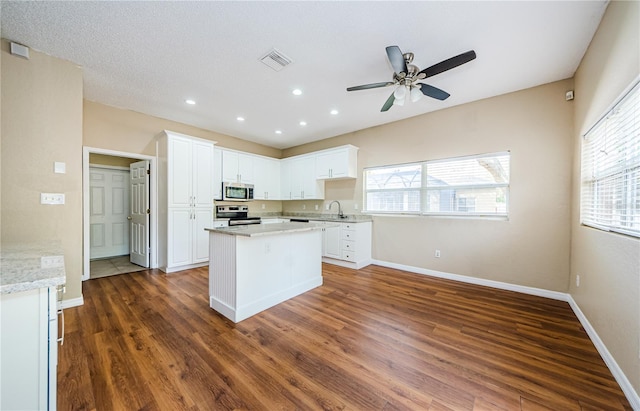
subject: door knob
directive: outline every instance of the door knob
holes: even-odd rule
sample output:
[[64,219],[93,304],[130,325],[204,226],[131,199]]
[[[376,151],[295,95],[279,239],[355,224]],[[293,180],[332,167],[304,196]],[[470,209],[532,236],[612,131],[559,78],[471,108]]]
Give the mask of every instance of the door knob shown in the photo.
[[130,216],[127,217],[128,220],[132,220],[132,217]]

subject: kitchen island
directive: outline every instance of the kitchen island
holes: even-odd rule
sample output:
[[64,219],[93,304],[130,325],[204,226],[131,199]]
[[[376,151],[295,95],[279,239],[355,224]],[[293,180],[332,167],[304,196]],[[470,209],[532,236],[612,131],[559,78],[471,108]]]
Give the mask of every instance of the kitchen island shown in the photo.
[[268,308],[322,285],[322,224],[285,222],[272,224],[260,224],[206,229],[210,232],[209,247],[209,283],[210,307],[234,322],[239,322]]

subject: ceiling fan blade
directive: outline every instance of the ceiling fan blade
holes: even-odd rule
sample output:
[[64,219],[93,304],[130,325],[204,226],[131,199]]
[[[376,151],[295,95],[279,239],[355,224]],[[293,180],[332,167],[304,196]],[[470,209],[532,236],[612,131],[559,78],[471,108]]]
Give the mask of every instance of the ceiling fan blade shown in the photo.
[[396,73],[407,73],[408,71],[405,60],[403,54],[398,46],[389,46],[385,48],[389,60]]
[[423,94],[430,97],[440,100],[444,100],[448,98],[450,94],[440,89],[427,84],[421,83],[419,85]]
[[472,50],[453,57],[431,66],[425,69],[420,72],[425,74],[425,78],[427,78],[451,69],[466,63],[476,58],[476,52]]
[[349,87],[345,90],[349,91],[353,91],[369,89],[383,87],[389,86],[395,84],[392,82],[380,82],[378,83],[374,83],[362,85],[357,86]]
[[381,108],[381,112],[385,112],[389,110],[389,109],[393,104],[395,98],[393,92]]

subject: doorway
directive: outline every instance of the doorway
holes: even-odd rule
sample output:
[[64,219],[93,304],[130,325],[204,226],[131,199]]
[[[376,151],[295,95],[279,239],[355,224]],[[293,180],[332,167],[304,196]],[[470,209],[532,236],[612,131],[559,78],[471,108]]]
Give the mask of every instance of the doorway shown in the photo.
[[[156,202],[157,183],[155,176],[156,165],[155,157],[144,155],[87,147],[83,147],[83,281],[104,276],[142,270],[157,267]],[[145,189],[144,194],[140,193],[140,178],[130,179],[132,170],[137,178],[142,164],[146,164],[145,171],[146,183],[142,185]],[[131,230],[133,225],[136,236]]]

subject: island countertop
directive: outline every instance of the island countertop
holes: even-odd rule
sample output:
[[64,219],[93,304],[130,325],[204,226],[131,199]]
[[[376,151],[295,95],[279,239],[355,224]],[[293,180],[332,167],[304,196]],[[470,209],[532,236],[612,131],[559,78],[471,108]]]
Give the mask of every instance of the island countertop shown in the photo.
[[2,244],[0,255],[0,294],[6,294],[66,284],[66,276],[63,253],[60,246],[55,244],[35,243],[33,244]]
[[253,237],[257,236],[272,235],[293,232],[299,232],[315,230],[319,230],[326,227],[326,225],[313,223],[293,222],[282,222],[284,223],[264,224],[254,224],[215,228],[208,228],[205,230],[212,232],[236,236]]

